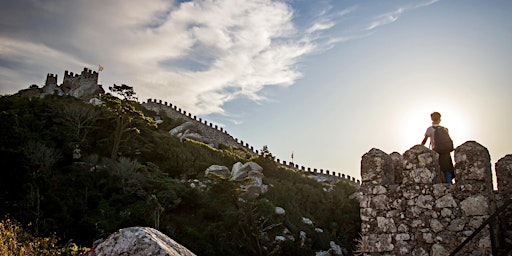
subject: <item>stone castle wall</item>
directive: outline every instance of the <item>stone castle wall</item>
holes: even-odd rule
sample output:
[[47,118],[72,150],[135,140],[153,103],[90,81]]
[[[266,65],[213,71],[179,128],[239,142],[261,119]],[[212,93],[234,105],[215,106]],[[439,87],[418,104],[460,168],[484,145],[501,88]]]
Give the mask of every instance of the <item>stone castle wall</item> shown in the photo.
[[[240,146],[240,143],[234,138],[226,132],[223,128],[203,120],[175,106],[166,102],[158,101],[149,99],[148,101],[141,104],[146,108],[154,111],[159,114],[163,112],[167,116],[173,119],[178,119],[182,120],[186,122],[192,122],[196,124],[192,125],[201,132],[201,135],[216,142],[215,145],[217,147],[220,141],[221,142],[226,145],[233,146]],[[254,152],[254,148],[250,148],[250,152]]]
[[32,85],[27,89],[21,90],[16,94],[23,97],[43,97],[46,95],[57,95],[61,96],[66,95],[72,96],[84,100],[89,100],[96,97],[105,92],[101,85],[98,84],[99,73],[86,68],[79,74],[75,74],[72,72],[65,71],[63,81],[61,85],[56,84],[58,76],[55,74],[48,73],[44,85],[40,88],[36,85]]
[[[158,114],[162,113],[173,119],[178,119],[187,122],[192,122],[195,129],[199,130],[202,136],[206,137],[211,141],[215,141],[214,145],[217,146],[221,143],[226,145],[245,148],[254,155],[259,155],[260,152],[253,147],[239,139],[235,138],[229,134],[223,128],[208,122],[191,114],[172,104],[165,101],[152,99],[149,99],[141,104],[148,109],[154,111]],[[274,160],[279,164],[290,168],[317,175],[325,175],[337,178],[358,186],[360,182],[353,177],[338,172],[301,166],[290,162],[282,161],[278,159]]]
[[[454,153],[456,184],[439,183],[442,175],[438,163],[438,154],[423,146],[416,145],[401,155],[397,153],[387,154],[377,149],[372,149],[362,157],[361,165],[360,208],[363,247],[364,255],[447,255],[455,249],[481,225],[496,210],[497,202],[493,189],[490,157],[487,149],[474,141],[469,141],[456,148]],[[492,232],[486,227],[461,250],[460,255],[491,255],[491,240],[495,241],[497,228],[495,225]],[[498,183],[508,188],[501,190],[501,198],[510,197],[512,156],[508,156],[507,160],[500,160],[501,166],[497,167]]]
[[[495,165],[495,169],[498,180],[497,206],[500,207],[508,200],[512,200],[512,154],[509,154],[499,160]],[[498,242],[500,243],[500,247],[512,254],[512,205],[509,205],[503,212],[500,216],[499,221],[499,234],[500,234]]]
[[[67,95],[90,101],[93,98],[97,98],[100,94],[105,93],[101,85],[98,85],[99,73],[86,68],[79,74],[65,70],[63,81],[61,85],[57,85],[58,75],[48,73],[45,82],[45,83],[40,89],[38,85],[31,85],[28,89],[20,90],[16,95],[23,97],[43,97],[46,95]],[[159,100],[148,99],[147,102],[140,103],[146,108],[154,111],[158,114],[162,113],[170,118],[182,120],[189,125],[195,130],[210,143],[217,147],[221,144],[236,147],[241,147],[246,149],[251,153],[255,155],[261,154],[254,147],[230,135],[221,127],[212,123],[192,115],[170,103]],[[293,163],[274,159],[280,165],[309,173],[313,175],[322,175],[346,181],[357,186],[361,182],[353,177],[337,172],[326,170],[301,166]]]

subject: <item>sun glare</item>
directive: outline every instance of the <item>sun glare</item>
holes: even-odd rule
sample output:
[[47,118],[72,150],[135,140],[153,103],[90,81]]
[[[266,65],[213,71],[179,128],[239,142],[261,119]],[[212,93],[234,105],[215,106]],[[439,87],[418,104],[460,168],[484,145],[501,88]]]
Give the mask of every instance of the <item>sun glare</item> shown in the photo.
[[[430,109],[419,109],[406,113],[398,119],[401,119],[398,123],[401,127],[402,133],[394,135],[399,137],[400,145],[404,151],[415,145],[420,144],[424,136],[426,130],[431,124],[430,114],[435,111],[440,112],[442,116],[441,119],[441,125],[449,129],[450,136],[454,142],[454,146],[457,147],[468,140],[469,130],[469,124],[466,118],[465,113],[461,112],[451,106],[449,107],[442,107]],[[429,146],[429,141],[427,141],[426,146]]]

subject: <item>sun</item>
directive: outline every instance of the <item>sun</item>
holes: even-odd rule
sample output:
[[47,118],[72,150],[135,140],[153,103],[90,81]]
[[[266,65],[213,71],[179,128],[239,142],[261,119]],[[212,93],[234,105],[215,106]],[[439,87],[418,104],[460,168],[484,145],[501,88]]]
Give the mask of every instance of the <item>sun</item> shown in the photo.
[[[436,111],[441,113],[441,125],[448,128],[450,136],[454,142],[454,146],[456,147],[468,140],[470,125],[466,117],[465,113],[461,111],[453,106],[439,107],[424,107],[420,109],[410,110],[399,117],[397,122],[400,126],[399,131],[396,135],[400,145],[403,150],[406,150],[415,145],[420,144],[424,137],[425,132],[428,127],[432,125],[430,115],[432,112]],[[428,140],[425,146],[428,147],[430,142]]]

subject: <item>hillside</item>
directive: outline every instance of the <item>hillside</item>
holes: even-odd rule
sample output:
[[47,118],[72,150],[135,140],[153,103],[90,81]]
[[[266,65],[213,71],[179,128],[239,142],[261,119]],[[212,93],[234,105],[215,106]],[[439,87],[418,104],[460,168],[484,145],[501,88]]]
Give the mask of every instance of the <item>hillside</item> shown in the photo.
[[[71,239],[84,246],[91,246],[94,240],[104,237],[120,228],[135,226],[155,227],[199,255],[311,255],[316,252],[329,250],[331,240],[351,254],[360,229],[359,204],[353,197],[356,188],[346,182],[339,182],[331,189],[299,172],[276,164],[272,159],[255,156],[245,149],[224,145],[214,148],[202,143],[170,136],[168,132],[184,121],[164,117],[159,125],[151,118],[158,115],[128,98],[122,99],[104,93],[101,98],[104,104],[95,106],[73,97],[50,95],[41,98],[35,97],[4,96],[0,98],[0,158],[3,166],[0,172],[0,217],[16,219],[37,236],[48,236],[55,233],[62,245]],[[231,167],[238,162],[255,162],[263,168],[263,183],[268,186],[268,191],[255,198],[246,197],[243,187],[244,181],[205,176],[205,170],[212,165]]]

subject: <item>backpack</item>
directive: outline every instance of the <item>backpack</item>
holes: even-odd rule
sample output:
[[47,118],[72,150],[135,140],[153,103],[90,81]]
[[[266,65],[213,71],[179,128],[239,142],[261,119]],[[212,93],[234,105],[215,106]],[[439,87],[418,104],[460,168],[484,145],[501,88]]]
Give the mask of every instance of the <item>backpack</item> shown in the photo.
[[453,143],[452,139],[451,139],[447,129],[445,127],[439,126],[432,126],[435,130],[434,135],[434,141],[433,150],[441,154],[449,153],[450,152],[454,150]]

